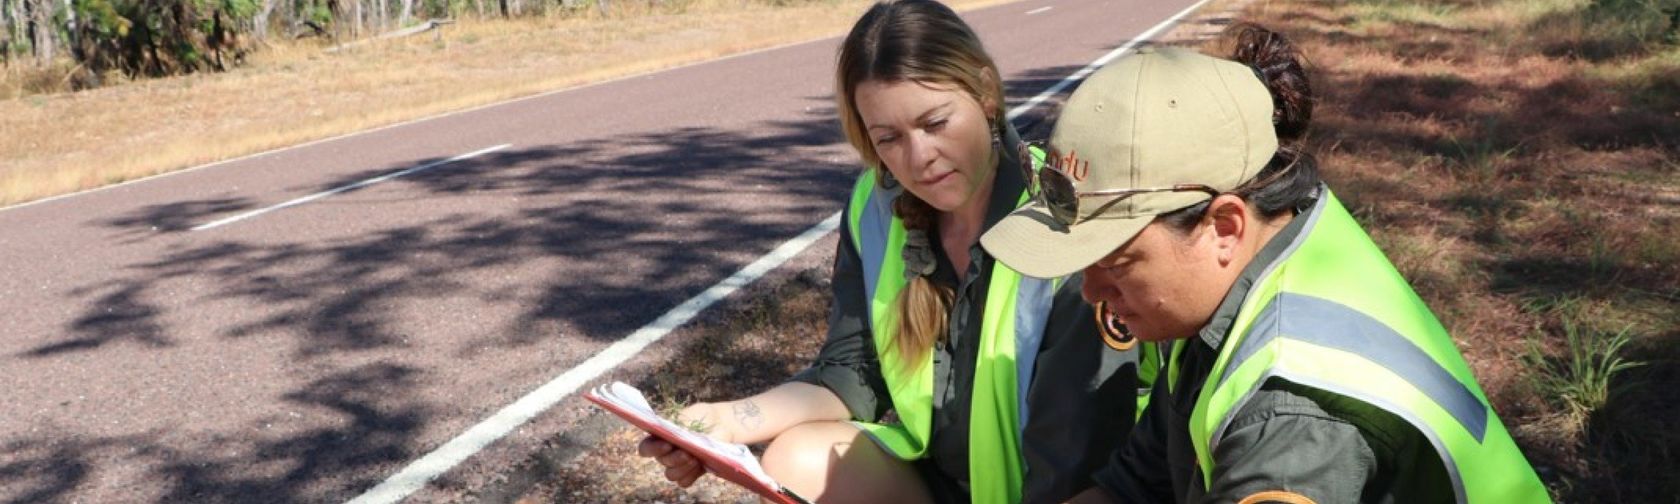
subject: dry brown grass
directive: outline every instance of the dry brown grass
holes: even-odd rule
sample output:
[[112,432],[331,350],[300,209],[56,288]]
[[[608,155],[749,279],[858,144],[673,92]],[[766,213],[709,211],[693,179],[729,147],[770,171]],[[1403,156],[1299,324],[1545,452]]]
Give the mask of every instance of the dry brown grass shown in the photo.
[[[254,54],[248,66],[232,72],[130,82],[84,92],[22,96],[25,78],[51,78],[11,74],[0,82],[0,115],[0,206],[66,193],[458,109],[714,58],[719,56],[840,34],[870,2],[866,0],[831,0],[785,6],[735,0],[689,0],[650,4],[619,3],[609,18],[590,11],[575,16],[482,21],[467,19],[445,29],[439,41],[430,34],[361,46],[331,55],[315,42],[281,44]],[[970,9],[1002,0],[957,0],[953,6]]]
[[[1558,499],[1571,502],[1649,502],[1680,496],[1680,436],[1672,432],[1680,423],[1680,288],[1680,197],[1680,47],[1651,41],[1660,27],[1613,10],[1641,6],[1617,0],[1441,0],[1414,2],[1300,0],[1259,3],[1249,12],[1253,20],[1292,35],[1314,63],[1315,90],[1322,96],[1313,140],[1329,181],[1454,334],[1481,383]],[[1619,355],[1648,364],[1609,379],[1610,399],[1582,419],[1572,419],[1571,405],[1536,379],[1566,362],[1564,335],[1570,326],[1588,335],[1612,335],[1625,330],[1632,341]],[[1531,342],[1543,363],[1525,361]]]

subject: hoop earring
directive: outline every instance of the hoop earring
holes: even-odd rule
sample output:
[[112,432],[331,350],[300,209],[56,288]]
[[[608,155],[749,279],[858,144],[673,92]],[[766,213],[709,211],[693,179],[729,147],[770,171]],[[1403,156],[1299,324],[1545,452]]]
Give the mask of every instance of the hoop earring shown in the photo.
[[1100,302],[1094,307],[1096,323],[1103,341],[1109,347],[1119,351],[1125,351],[1135,347],[1138,341],[1135,336],[1131,335],[1124,325],[1116,322],[1109,314],[1106,302]]

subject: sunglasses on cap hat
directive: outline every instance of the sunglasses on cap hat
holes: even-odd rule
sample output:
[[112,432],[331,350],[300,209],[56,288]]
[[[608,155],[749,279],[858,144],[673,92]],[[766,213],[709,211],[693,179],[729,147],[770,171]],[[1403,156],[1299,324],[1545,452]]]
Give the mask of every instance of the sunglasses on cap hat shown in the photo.
[[[1200,184],[1177,184],[1169,187],[1076,191],[1074,181],[1067,171],[1075,169],[1088,169],[1088,167],[1063,166],[1062,158],[1040,141],[1022,143],[1018,145],[1018,156],[1023,175],[1034,198],[1047,209],[1053,219],[1063,226],[1071,226],[1097,217],[1119,203],[1135,195],[1162,192],[1184,192],[1199,191],[1217,197],[1221,192],[1209,186]],[[1109,197],[1113,198],[1083,218],[1079,217],[1079,199],[1090,197]]]

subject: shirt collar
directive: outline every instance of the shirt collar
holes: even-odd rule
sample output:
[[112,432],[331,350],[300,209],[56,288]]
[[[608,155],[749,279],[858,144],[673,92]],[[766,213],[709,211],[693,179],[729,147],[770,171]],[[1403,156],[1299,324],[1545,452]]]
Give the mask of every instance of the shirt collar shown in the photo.
[[[1019,207],[1021,195],[1027,184],[1021,172],[1016,146],[1022,143],[1018,133],[1012,125],[1005,120],[1001,137],[1001,144],[996,148],[998,160],[994,184],[988,205],[983,228],[988,230]],[[980,248],[977,240],[975,248]]]
[[[1314,205],[1305,205],[1308,210],[1298,214],[1266,244],[1244,269],[1226,295],[1207,324],[1199,332],[1200,339],[1213,349],[1218,349],[1226,338],[1245,299],[1260,276],[1282,257],[1283,253],[1300,234],[1305,226]],[[1327,192],[1326,186],[1321,183],[1315,191],[1320,197]]]

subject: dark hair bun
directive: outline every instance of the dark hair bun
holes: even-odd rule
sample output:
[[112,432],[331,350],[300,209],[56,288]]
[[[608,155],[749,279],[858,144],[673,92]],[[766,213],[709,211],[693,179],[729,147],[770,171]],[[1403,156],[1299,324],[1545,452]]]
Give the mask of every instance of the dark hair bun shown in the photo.
[[1301,139],[1307,131],[1311,118],[1314,99],[1298,48],[1281,34],[1252,23],[1238,23],[1228,28],[1223,34],[1230,50],[1229,58],[1252,67],[1270,91],[1274,101],[1273,121],[1280,142],[1287,143]]

